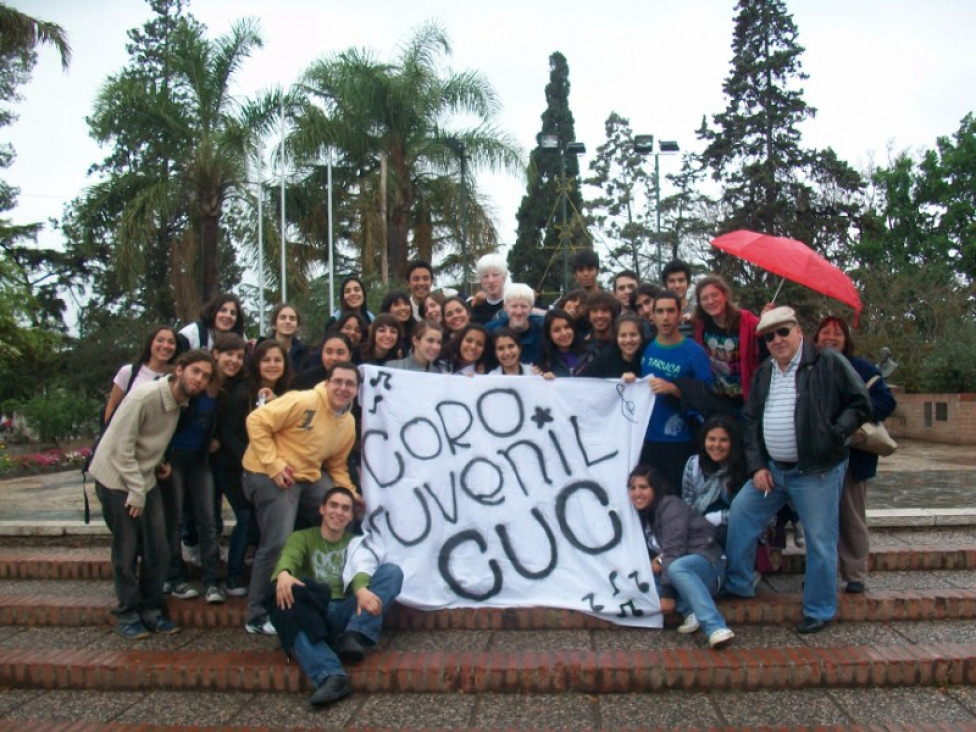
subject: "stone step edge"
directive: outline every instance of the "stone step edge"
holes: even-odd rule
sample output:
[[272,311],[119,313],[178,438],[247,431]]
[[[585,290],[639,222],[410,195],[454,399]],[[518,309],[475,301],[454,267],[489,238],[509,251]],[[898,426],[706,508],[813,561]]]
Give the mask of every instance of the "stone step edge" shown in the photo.
[[[468,630],[559,630],[604,629],[620,627],[608,621],[572,610],[542,607],[520,608],[466,608],[426,611],[397,604],[386,618],[385,627],[405,631]],[[940,589],[869,591],[861,595],[839,594],[836,621],[845,622],[921,621],[944,619],[976,619],[976,589]],[[103,596],[53,596],[35,595],[0,595],[0,626],[57,627],[108,626],[114,622],[111,612],[115,602]],[[717,603],[730,626],[797,623],[802,620],[800,593],[761,594],[753,599],[722,598]],[[246,618],[246,600],[234,599],[222,605],[212,605],[199,598],[187,601],[171,599],[168,604],[169,616],[180,625],[189,628],[242,628]],[[665,625],[672,626],[681,622],[677,615],[669,614]]]
[[[910,645],[727,649],[723,651],[684,649],[624,651],[458,652],[378,652],[348,670],[353,689],[365,693],[626,693],[668,690],[737,690],[842,687],[887,687],[976,684],[976,644],[937,643]],[[0,685],[22,688],[71,689],[175,689],[297,692],[312,689],[295,664],[288,663],[281,652],[257,651],[217,653],[185,650],[171,651],[38,650],[13,648],[0,650]]]
[[[5,553],[0,548],[0,579],[53,579],[70,580],[79,579],[112,580],[112,567],[106,546],[104,554],[69,550],[33,554],[28,551]],[[869,557],[869,572],[898,571],[935,571],[976,569],[976,543],[970,544],[933,544],[902,546],[880,546],[871,550]],[[806,558],[804,553],[783,553],[783,566],[781,574],[798,574],[804,571]]]
[[[195,732],[289,732],[329,730],[333,727],[266,727],[225,725],[215,726],[202,726],[160,725],[136,723],[110,723],[50,722],[30,720],[0,721],[0,732],[22,732],[27,724],[33,732],[159,732],[185,730]],[[976,732],[976,723],[907,723],[887,722],[883,724],[853,725],[834,725],[760,726],[725,726],[719,725],[707,727],[661,727],[617,728],[615,732],[721,732],[768,732],[772,729],[780,732]],[[453,728],[399,727],[356,727],[364,732],[468,732],[481,732],[484,728],[461,727]],[[507,732],[533,732],[540,727],[506,727]]]
[[[976,508],[918,508],[874,509],[866,511],[869,528],[922,528],[976,526]],[[87,524],[82,520],[18,520],[0,521],[0,536],[93,537],[107,537],[111,534],[102,520],[98,519]],[[233,520],[226,520],[224,535],[228,535],[234,524]]]
[[[883,724],[853,725],[836,725],[758,726],[725,726],[719,725],[707,727],[686,726],[678,727],[661,727],[617,728],[615,732],[767,732],[774,728],[778,732],[975,732],[976,723],[907,723],[887,722]],[[195,732],[289,732],[329,730],[333,727],[264,727],[223,725],[219,726],[202,726],[160,725],[133,723],[48,722],[29,720],[10,721],[0,720],[0,732],[22,732],[27,724],[33,732],[157,732],[185,730]],[[484,728],[461,727],[453,728],[399,727],[356,727],[364,732],[468,732],[481,732]],[[535,732],[540,727],[506,727],[507,732]]]

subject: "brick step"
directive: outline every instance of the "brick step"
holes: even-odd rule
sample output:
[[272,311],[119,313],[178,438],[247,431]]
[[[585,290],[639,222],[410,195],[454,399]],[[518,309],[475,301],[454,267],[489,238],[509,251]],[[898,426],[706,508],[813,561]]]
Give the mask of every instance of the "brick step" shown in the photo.
[[[574,611],[551,608],[488,608],[424,611],[398,605],[387,616],[386,626],[393,630],[558,630],[616,628],[613,623]],[[861,595],[840,595],[836,619],[841,622],[958,619],[976,619],[976,588],[936,588],[918,590],[902,589],[869,591]],[[76,626],[105,625],[113,623],[111,612],[116,603],[109,587],[102,593],[57,595],[40,592],[25,594],[0,594],[0,626]],[[717,604],[730,626],[793,623],[801,621],[801,594],[761,592],[753,599],[721,598]],[[180,625],[190,628],[241,628],[246,620],[246,598],[233,598],[223,605],[212,605],[200,598],[187,601],[171,599],[168,604],[169,616]],[[681,622],[676,614],[665,618],[668,626]]]
[[[926,643],[892,645],[778,648],[733,648],[719,653],[705,649],[682,649],[601,651],[571,650],[504,652],[377,651],[362,663],[348,669],[353,689],[361,693],[518,693],[537,694],[571,692],[598,694],[653,692],[671,689],[688,691],[822,688],[827,687],[887,687],[976,684],[976,643]],[[220,652],[192,650],[114,650],[9,648],[0,650],[0,685],[22,688],[111,690],[162,689],[209,691],[311,691],[311,687],[296,665],[287,662],[279,651]]]
[[348,728],[434,730],[469,730],[486,729],[537,730],[543,718],[548,728],[632,730],[677,730],[724,730],[802,732],[941,732],[976,729],[966,696],[957,689],[899,689],[791,690],[775,692],[719,692],[709,693],[659,692],[652,697],[636,694],[617,694],[597,697],[574,693],[525,696],[492,694],[414,695],[391,694],[355,695],[323,711],[306,708],[302,695],[276,693],[228,694],[167,691],[150,692],[34,691],[7,692],[22,696],[1,713],[0,731],[65,732],[151,732],[192,729],[196,731],[298,729],[331,730]]
[[[108,547],[86,547],[74,548],[52,547],[25,547],[21,548],[3,547],[0,551],[0,579],[112,579],[112,572]],[[976,569],[976,543],[915,544],[883,544],[872,549],[869,561],[869,570],[873,572],[900,571],[947,571]],[[789,549],[783,556],[783,574],[799,574],[804,571],[805,555]],[[191,564],[191,571],[197,571]]]

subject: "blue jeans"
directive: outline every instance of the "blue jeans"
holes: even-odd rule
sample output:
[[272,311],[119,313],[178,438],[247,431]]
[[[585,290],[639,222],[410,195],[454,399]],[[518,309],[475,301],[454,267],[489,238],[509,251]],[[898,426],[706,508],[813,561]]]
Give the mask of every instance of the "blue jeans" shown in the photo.
[[717,608],[713,599],[721,588],[725,569],[725,562],[722,558],[714,562],[699,554],[688,554],[675,560],[668,566],[667,575],[678,596],[676,602],[676,610],[684,616],[694,613],[705,633],[709,635],[716,630],[727,627],[727,623]]
[[119,605],[112,611],[121,626],[141,620],[152,625],[164,613],[165,605],[162,589],[168,552],[164,528],[163,510],[160,489],[156,487],[147,492],[143,514],[138,518],[131,517],[125,504],[129,494],[125,491],[109,489],[96,481],[96,491],[106,524],[112,533],[112,545],[111,556],[114,586]]
[[806,531],[806,569],[803,597],[803,615],[820,620],[831,620],[837,612],[837,555],[839,502],[846,460],[822,472],[803,473],[795,469],[782,471],[772,460],[768,466],[773,478],[774,487],[768,496],[757,490],[750,479],[734,498],[730,511],[726,554],[728,558],[726,591],[741,597],[752,597],[755,593],[752,579],[758,538],[770,520],[788,501],[792,502]]
[[226,575],[228,583],[238,585],[242,583],[245,570],[245,556],[251,533],[256,531],[252,507],[243,494],[241,484],[241,466],[239,461],[232,458],[225,452],[219,452],[211,456],[211,467],[215,486],[218,492],[226,498],[233,511],[236,525],[229,536]]
[[[330,601],[328,609],[327,626],[330,637],[335,637],[345,632],[359,632],[375,645],[378,641],[384,618],[400,591],[403,579],[402,570],[395,564],[381,564],[372,575],[369,588],[383,602],[381,615],[374,616],[366,612],[355,615],[358,604],[354,594],[340,600]],[[347,675],[339,659],[325,639],[313,643],[304,632],[299,632],[295,640],[292,652],[300,666],[316,687],[320,686],[329,675]]]
[[271,585],[271,575],[287,539],[295,529],[318,525],[321,521],[319,510],[324,495],[334,484],[326,472],[316,482],[296,482],[284,490],[279,489],[270,476],[243,470],[242,486],[244,495],[252,502],[260,534],[260,542],[252,566],[248,594],[248,621],[256,621],[268,614],[263,604]]
[[175,585],[188,579],[187,567],[182,557],[181,538],[183,519],[184,500],[187,496],[193,505],[199,541],[204,587],[217,586],[220,580],[220,552],[214,508],[215,489],[207,455],[174,450],[170,456],[172,473],[163,491],[166,517],[166,534],[169,545],[169,567],[167,579]]

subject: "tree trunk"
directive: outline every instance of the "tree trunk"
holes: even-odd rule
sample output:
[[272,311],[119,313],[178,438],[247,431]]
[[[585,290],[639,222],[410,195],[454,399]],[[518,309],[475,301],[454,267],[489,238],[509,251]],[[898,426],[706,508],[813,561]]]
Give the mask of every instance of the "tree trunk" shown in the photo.
[[418,200],[416,220],[414,227],[414,242],[417,253],[417,258],[428,262],[432,262],[433,252],[433,227],[430,209],[425,200]]
[[393,194],[389,212],[388,247],[391,278],[400,283],[405,282],[409,251],[408,247],[409,235],[409,214],[413,204],[413,198],[409,167],[407,163],[405,151],[401,144],[396,144],[390,158],[390,167],[394,177]]
[[218,294],[218,279],[217,275],[219,228],[219,215],[208,214],[202,216],[201,221],[202,290],[203,302],[205,303]]

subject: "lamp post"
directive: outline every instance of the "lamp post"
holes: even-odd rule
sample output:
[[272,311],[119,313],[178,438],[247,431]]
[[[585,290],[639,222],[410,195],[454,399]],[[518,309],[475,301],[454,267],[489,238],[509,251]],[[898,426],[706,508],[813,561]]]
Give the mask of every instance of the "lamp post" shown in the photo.
[[657,150],[654,149],[654,135],[634,135],[634,149],[636,153],[644,155],[653,153],[655,162],[654,173],[656,221],[656,254],[658,273],[659,278],[662,270],[661,229],[660,184],[660,173],[659,160],[661,154],[673,154],[679,152],[680,148],[677,142],[672,140],[659,140]]
[[569,291],[569,251],[571,238],[568,222],[567,204],[569,195],[566,168],[566,154],[578,156],[586,153],[585,143],[577,141],[570,141],[560,148],[558,136],[553,134],[540,135],[539,144],[542,149],[555,149],[559,151],[560,161],[560,176],[561,182],[559,190],[561,214],[560,245],[562,253],[563,285],[563,294]]
[[461,258],[462,272],[461,295],[465,297],[469,295],[470,270],[469,266],[468,243],[467,187],[467,159],[465,142],[455,137],[445,138],[445,142],[458,157],[460,165],[461,199]]

